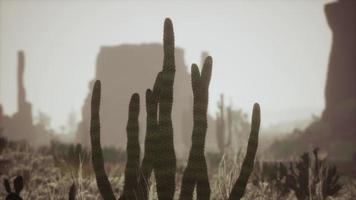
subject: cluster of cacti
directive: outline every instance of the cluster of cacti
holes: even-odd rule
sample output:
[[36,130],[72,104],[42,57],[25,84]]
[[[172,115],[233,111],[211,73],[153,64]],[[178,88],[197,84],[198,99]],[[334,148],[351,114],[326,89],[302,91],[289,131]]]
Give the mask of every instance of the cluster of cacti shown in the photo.
[[260,183],[267,182],[273,191],[277,192],[277,199],[284,198],[290,191],[294,191],[295,196],[300,200],[311,199],[326,199],[330,196],[335,196],[337,192],[341,189],[341,185],[339,183],[339,175],[335,166],[328,166],[325,159],[322,160],[318,154],[318,149],[314,149],[313,154],[313,158],[312,160],[309,153],[304,153],[297,162],[289,162],[289,167],[287,167],[286,163],[270,163],[264,162],[256,168],[256,175],[253,182],[257,187]]
[[327,199],[327,197],[336,195],[337,192],[341,189],[341,185],[339,183],[339,177],[336,166],[328,166],[325,159],[320,159],[317,147],[313,152],[314,159],[311,159],[309,153],[305,153],[301,156],[301,160],[294,163],[295,164],[291,163],[289,168],[290,172],[287,176],[286,184],[293,190],[296,196],[300,200],[308,199],[312,198]]
[[[120,199],[148,199],[148,190],[149,180],[152,172],[154,173],[156,180],[158,199],[173,199],[175,188],[176,159],[174,150],[172,121],[173,87],[175,72],[174,45],[174,39],[173,26],[170,19],[166,19],[164,25],[164,51],[163,70],[158,73],[153,90],[148,89],[146,92],[146,100],[147,122],[145,144],[145,155],[140,166],[140,146],[138,140],[139,127],[138,120],[140,102],[138,93],[133,94],[130,101],[127,128],[127,162],[125,172],[125,184]],[[193,64],[191,76],[194,97],[193,114],[194,124],[193,122],[192,144],[189,155],[187,166],[183,174],[180,197],[180,199],[192,199],[195,186],[197,188],[197,199],[209,199],[211,191],[208,178],[207,167],[204,154],[205,138],[207,127],[207,117],[208,91],[212,68],[212,57],[207,57],[204,64],[201,74],[197,65]],[[91,110],[91,120],[90,133],[92,152],[92,160],[98,188],[102,197],[106,200],[114,200],[115,196],[104,167],[104,162],[100,139],[100,115],[99,117],[100,106],[101,84],[99,80],[95,82],[92,95]],[[260,121],[260,112],[259,105],[255,103],[253,111],[251,131],[246,156],[243,162],[240,174],[231,192],[229,199],[240,199],[243,195],[250,175],[253,169],[258,143],[258,137]]]
[[[3,182],[6,192],[8,193],[6,199],[7,200],[21,200],[23,199],[20,195],[21,192],[24,187],[24,181],[22,176],[17,176],[14,180],[13,187],[14,189],[14,193],[12,190],[10,185],[10,181],[8,179],[4,179],[4,184]],[[69,200],[75,200],[76,194],[76,188],[74,183],[73,183],[70,188],[69,192],[68,197]]]

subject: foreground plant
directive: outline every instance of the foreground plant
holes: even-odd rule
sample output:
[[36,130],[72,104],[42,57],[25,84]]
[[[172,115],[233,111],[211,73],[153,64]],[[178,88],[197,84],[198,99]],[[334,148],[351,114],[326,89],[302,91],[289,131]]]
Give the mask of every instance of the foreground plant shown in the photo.
[[17,176],[14,180],[13,186],[14,190],[14,192],[12,191],[9,180],[8,179],[4,179],[4,186],[8,194],[6,198],[6,200],[22,200],[20,194],[23,188],[23,180],[22,176]]
[[327,199],[330,197],[335,197],[337,193],[341,190],[342,186],[339,182],[339,175],[336,166],[329,166],[325,158],[320,158],[318,149],[316,148],[313,152],[312,157],[310,153],[303,153],[298,161],[289,162],[289,168],[286,162],[282,163],[274,162],[267,163],[269,162],[262,163],[261,167],[257,169],[255,179],[253,182],[255,186],[260,187],[266,183],[271,191],[275,191],[276,199],[284,199],[292,190],[298,200],[312,199],[316,199],[320,200]]
[[[170,19],[166,19],[164,25],[164,52],[163,69],[158,74],[153,89],[146,90],[146,102],[147,122],[145,144],[145,154],[142,162],[140,166],[140,146],[138,140],[139,127],[138,123],[138,119],[140,107],[140,99],[137,93],[133,94],[130,101],[127,128],[127,160],[125,172],[125,182],[124,189],[119,199],[148,199],[149,180],[152,172],[154,173],[156,180],[158,199],[169,200],[173,199],[175,188],[176,159],[174,149],[172,120],[173,90],[175,71],[174,46],[174,39],[173,26]],[[212,59],[209,55],[205,61],[201,73],[197,65],[193,64],[191,70],[191,76],[194,99],[193,110],[193,121],[192,144],[189,155],[187,166],[183,174],[180,197],[180,199],[184,200],[193,198],[193,192],[196,187],[197,193],[197,199],[210,199],[211,190],[208,177],[206,160],[204,154],[207,123],[208,92],[212,69]],[[116,199],[107,175],[104,168],[104,162],[100,139],[100,109],[101,83],[98,79],[94,85],[91,104],[91,118],[90,133],[92,152],[92,161],[97,183],[101,196],[106,200],[112,200]],[[229,199],[234,200],[241,199],[244,193],[249,178],[253,169],[258,143],[258,138],[260,122],[260,109],[258,104],[255,104],[253,110],[251,131],[246,154],[241,169],[240,174],[230,194]]]
[[[22,200],[22,198],[20,194],[24,187],[24,180],[22,176],[17,176],[14,180],[13,186],[14,190],[13,192],[10,185],[10,181],[8,179],[4,179],[4,184],[3,182],[6,192],[8,193],[6,199],[7,200]],[[73,183],[70,188],[68,195],[68,199],[71,200],[75,200],[76,196],[76,188],[74,183]]]

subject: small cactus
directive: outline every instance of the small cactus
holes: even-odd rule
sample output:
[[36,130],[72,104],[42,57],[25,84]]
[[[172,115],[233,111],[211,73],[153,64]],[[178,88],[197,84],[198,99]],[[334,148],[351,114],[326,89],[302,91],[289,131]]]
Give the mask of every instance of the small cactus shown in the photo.
[[[24,181],[22,176],[17,176],[14,180],[13,189],[14,187],[14,192],[12,192],[12,191],[9,180],[8,179],[4,179],[4,184],[3,182],[6,192],[8,193],[6,199],[7,200],[22,200],[22,198],[20,195],[21,192],[24,186]],[[69,200],[75,200],[76,195],[76,191],[75,184],[73,183],[70,188],[69,193]]]
[[12,191],[9,180],[8,179],[4,179],[4,184],[5,190],[6,190],[8,194],[6,198],[6,200],[22,200],[21,195],[20,197],[20,193],[22,190],[24,185],[22,176],[17,176],[15,179],[13,184],[14,192],[12,192]]

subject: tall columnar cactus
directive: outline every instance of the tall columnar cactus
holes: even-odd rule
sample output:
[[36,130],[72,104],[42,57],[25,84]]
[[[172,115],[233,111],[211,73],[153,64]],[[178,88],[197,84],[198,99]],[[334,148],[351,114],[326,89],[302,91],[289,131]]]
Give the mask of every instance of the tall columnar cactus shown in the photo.
[[[138,94],[134,94],[131,99],[129,113],[129,119],[127,128],[128,140],[127,151],[128,157],[128,161],[125,172],[126,177],[124,190],[122,198],[126,198],[130,199],[133,195],[140,195],[147,196],[147,189],[145,184],[148,180],[153,169],[157,182],[157,189],[159,198],[166,199],[172,199],[175,191],[175,181],[176,161],[173,142],[172,112],[173,94],[173,85],[175,72],[174,49],[174,41],[173,26],[170,19],[166,19],[164,26],[164,52],[163,69],[158,75],[153,91],[147,90],[146,94],[147,110],[147,131],[145,145],[146,154],[143,160],[142,167],[138,170],[139,149],[138,138],[138,121],[139,98]],[[101,85],[99,80],[94,84],[92,103],[91,134],[92,156],[92,160],[99,190],[104,199],[115,199],[113,191],[107,177],[104,167],[102,151],[100,141],[100,121],[99,117],[100,95]],[[159,156],[154,156],[154,152],[159,152]],[[159,115],[157,115],[157,110],[159,106]],[[136,173],[140,171],[140,176]]]
[[253,108],[252,121],[250,134],[248,142],[247,150],[246,155],[242,164],[240,173],[238,178],[230,194],[229,200],[237,200],[242,198],[249,178],[253,170],[255,157],[256,155],[258,144],[258,139],[260,124],[260,108],[259,104],[255,103]]
[[191,73],[192,87],[194,99],[193,112],[193,121],[194,119],[192,138],[192,144],[189,155],[188,163],[183,175],[180,197],[181,200],[192,199],[195,186],[197,186],[197,198],[203,200],[210,198],[210,186],[208,178],[207,166],[204,154],[205,140],[207,128],[207,113],[208,99],[209,95],[208,90],[211,77],[212,67],[212,59],[210,56],[206,58],[201,74],[200,73],[197,65],[193,64],[191,69]]
[[101,95],[101,81],[96,81],[93,88],[91,104],[91,114],[90,133],[91,143],[92,153],[91,151],[92,158],[92,162],[96,178],[97,185],[102,197],[106,200],[115,200],[115,196],[108,178],[104,168],[104,162],[102,150],[100,140],[100,115],[99,115]]
[[157,187],[158,197],[161,199],[172,199],[174,195],[175,187],[176,156],[175,155],[173,140],[172,112],[173,96],[173,88],[175,72],[174,41],[173,25],[170,19],[166,19],[164,23],[164,37],[163,46],[164,50],[163,69],[161,73],[161,79],[159,97],[159,113],[158,120],[159,126],[157,134],[159,138],[157,145],[160,153],[156,158],[154,164],[154,173],[157,180]]
[[[156,178],[158,198],[165,200],[172,200],[175,192],[175,183],[176,161],[174,149],[172,119],[173,87],[175,71],[174,54],[174,36],[172,23],[170,19],[166,19],[164,26],[164,53],[163,70],[158,74],[152,90],[148,89],[146,92],[146,102],[147,122],[145,144],[145,154],[141,166],[139,165],[140,147],[138,141],[139,94],[132,95],[129,107],[129,118],[127,126],[127,162],[125,172],[125,184],[123,193],[120,199],[148,199],[148,188],[150,176],[153,170]],[[207,57],[204,64],[201,75],[198,68],[194,63],[192,66],[192,86],[194,97],[194,103],[193,114],[194,122],[192,138],[192,145],[187,166],[184,172],[182,185],[180,199],[192,199],[194,188],[197,187],[197,198],[204,200],[210,198],[210,187],[208,177],[206,160],[204,154],[205,139],[207,128],[208,89],[210,81],[212,68],[212,57]],[[96,80],[93,90],[92,98],[91,125],[90,134],[92,150],[92,161],[98,187],[102,197],[106,200],[113,200],[115,197],[104,168],[103,156],[100,141],[100,119],[99,115],[101,82]],[[240,175],[231,193],[230,199],[240,199],[244,192],[249,177],[252,171],[257,148],[258,136],[260,120],[260,112],[258,104],[255,104],[252,119],[252,127],[247,152]]]
[[139,109],[140,104],[139,95],[136,93],[132,95],[129,106],[129,112],[127,125],[126,129],[127,133],[127,146],[126,150],[127,154],[127,161],[125,171],[125,178],[124,191],[122,197],[125,197],[122,199],[136,199],[138,194],[137,189],[137,182],[139,166],[140,153],[139,138],[139,124],[138,119],[139,113],[140,107]]

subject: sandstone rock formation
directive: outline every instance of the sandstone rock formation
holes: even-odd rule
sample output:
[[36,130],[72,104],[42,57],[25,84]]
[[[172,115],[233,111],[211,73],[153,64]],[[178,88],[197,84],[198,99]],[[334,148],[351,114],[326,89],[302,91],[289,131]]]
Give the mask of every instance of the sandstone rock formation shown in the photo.
[[[137,91],[140,95],[140,135],[141,145],[144,138],[146,126],[145,94],[146,88],[152,88],[157,73],[162,69],[163,53],[163,46],[160,44],[142,44],[140,45],[131,45],[107,46],[101,48],[97,58],[95,79],[100,79],[102,83],[101,125],[102,133],[102,143],[107,146],[113,146],[123,148],[126,146],[126,126],[128,115],[128,106],[131,95]],[[174,85],[173,122],[175,147],[178,154],[184,152],[184,149],[189,149],[192,130],[192,93],[190,77],[187,64],[184,61],[184,51],[180,48],[176,48],[175,54],[176,66],[176,75]],[[91,93],[89,93],[82,109],[82,120],[79,126],[77,134],[77,141],[87,145],[89,144],[90,102]],[[93,81],[89,85],[89,91],[91,91]],[[209,126],[209,130],[213,130]]]
[[32,105],[27,101],[26,96],[26,92],[24,82],[25,60],[25,55],[23,51],[18,51],[18,62],[17,83],[17,87],[18,93],[17,100],[18,110],[13,116],[9,116],[3,115],[1,110],[0,117],[0,127],[3,131],[3,135],[10,140],[24,140],[30,142],[31,145],[38,145],[49,144],[51,134],[40,126],[33,125],[32,109]]
[[340,0],[336,2],[326,5],[325,10],[328,23],[333,35],[331,51],[329,61],[328,71],[325,94],[325,98],[326,106],[323,115],[323,120],[329,124],[332,133],[344,139],[352,137],[351,138],[356,139],[356,1],[346,0]]

